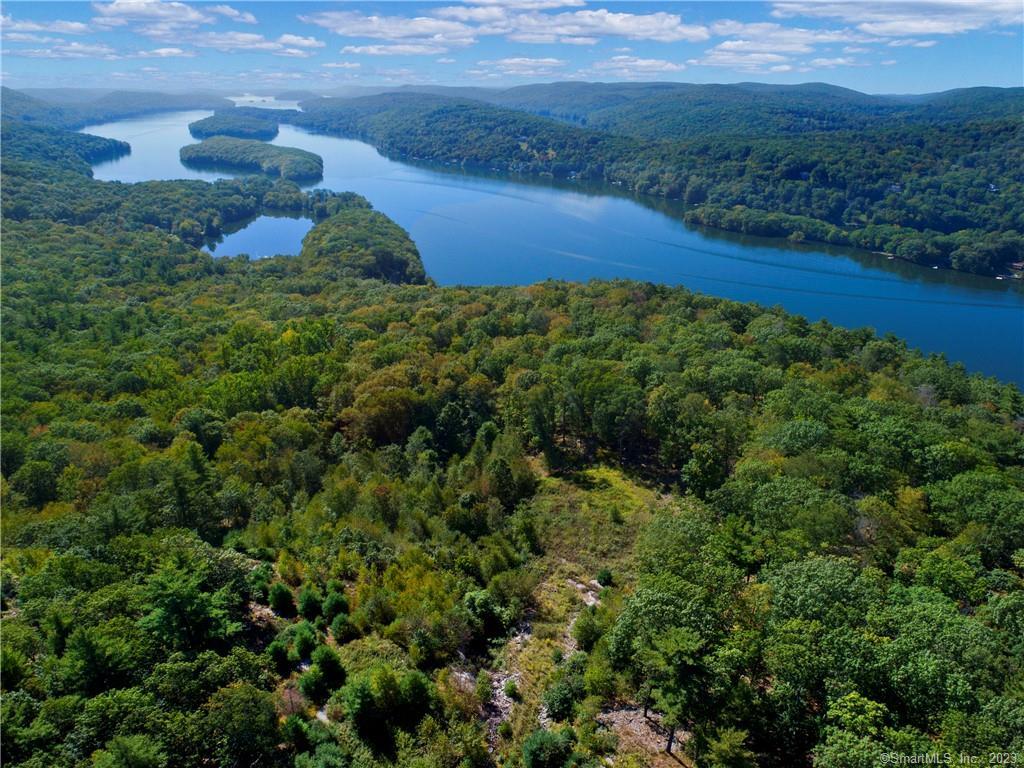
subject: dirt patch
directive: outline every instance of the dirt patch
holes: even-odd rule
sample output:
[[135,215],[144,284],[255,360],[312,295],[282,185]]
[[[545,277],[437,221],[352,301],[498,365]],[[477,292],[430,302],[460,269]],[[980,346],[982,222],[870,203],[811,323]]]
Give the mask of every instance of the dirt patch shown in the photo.
[[649,711],[645,717],[641,706],[629,704],[603,710],[596,718],[598,723],[616,734],[620,743],[616,753],[621,756],[635,755],[643,759],[643,764],[655,768],[667,768],[671,766],[691,766],[690,761],[679,753],[691,735],[681,729],[677,729],[673,755],[665,752],[668,736],[667,729],[663,727],[660,714]]
[[496,750],[499,742],[498,730],[501,723],[510,719],[515,702],[506,692],[506,686],[510,680],[520,687],[521,674],[515,662],[519,653],[532,636],[532,626],[529,620],[524,620],[505,646],[501,668],[491,673],[491,700],[485,709],[485,718],[488,746],[492,753]]
[[571,586],[576,589],[582,602],[587,606],[594,606],[600,604],[600,594],[602,587],[596,580],[592,580],[586,583],[569,578],[565,581]]

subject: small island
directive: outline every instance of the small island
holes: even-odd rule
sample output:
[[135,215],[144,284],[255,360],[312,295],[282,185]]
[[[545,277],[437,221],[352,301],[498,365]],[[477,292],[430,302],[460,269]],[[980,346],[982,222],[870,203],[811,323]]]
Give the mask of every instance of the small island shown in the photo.
[[213,136],[197,144],[181,147],[180,160],[187,166],[200,169],[227,169],[256,172],[293,181],[315,181],[323,177],[323,162],[321,157],[311,152],[291,147],[282,147],[255,140],[241,139],[224,136]]
[[288,114],[297,114],[296,110],[275,110],[237,107],[225,110],[219,110],[212,115],[189,124],[189,131],[193,137],[200,140],[216,136],[227,136],[244,139],[271,140],[278,136],[280,119]]
[[339,210],[313,227],[304,238],[299,258],[307,269],[332,275],[331,279],[350,277],[377,279],[398,284],[424,284],[427,276],[417,248],[406,231],[385,215],[371,209],[362,197],[349,200],[339,200],[335,207]]

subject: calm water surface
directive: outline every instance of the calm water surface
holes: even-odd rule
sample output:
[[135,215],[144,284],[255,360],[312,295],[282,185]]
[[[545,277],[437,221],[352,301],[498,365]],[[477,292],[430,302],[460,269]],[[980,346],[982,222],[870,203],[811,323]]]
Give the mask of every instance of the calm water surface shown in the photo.
[[[428,274],[440,284],[526,284],[549,278],[573,280],[620,277],[673,284],[732,299],[783,306],[790,311],[848,327],[869,326],[881,333],[893,332],[926,352],[940,352],[974,370],[1024,384],[1024,291],[1015,283],[925,268],[850,249],[804,246],[688,228],[680,221],[681,207],[658,200],[638,201],[611,188],[478,175],[393,161],[361,142],[312,134],[284,125],[274,144],[304,148],[324,157],[324,179],[316,187],[359,192],[410,232],[420,251]],[[86,132],[127,141],[133,146],[129,156],[94,166],[97,179],[127,181],[188,178],[211,180],[224,174],[186,169],[177,158],[180,147],[194,141],[186,125],[211,113],[193,110],[87,127]],[[263,216],[211,247],[215,254],[265,256],[297,253],[310,221]]]

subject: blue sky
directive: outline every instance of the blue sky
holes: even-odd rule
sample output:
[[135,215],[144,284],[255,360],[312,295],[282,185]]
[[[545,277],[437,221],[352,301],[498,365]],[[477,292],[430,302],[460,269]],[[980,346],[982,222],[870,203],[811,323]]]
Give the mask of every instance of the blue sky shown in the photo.
[[1024,68],[1021,0],[904,0],[900,2],[797,0],[770,2],[601,2],[597,0],[470,0],[466,2],[177,2],[150,0],[114,0],[110,2],[3,2],[2,7],[3,82],[12,87],[108,87],[174,90],[213,88],[237,92],[303,88],[326,90],[349,85],[435,84],[501,86],[542,81],[674,80],[692,82],[828,82],[874,93],[926,92],[973,85],[1021,86]]

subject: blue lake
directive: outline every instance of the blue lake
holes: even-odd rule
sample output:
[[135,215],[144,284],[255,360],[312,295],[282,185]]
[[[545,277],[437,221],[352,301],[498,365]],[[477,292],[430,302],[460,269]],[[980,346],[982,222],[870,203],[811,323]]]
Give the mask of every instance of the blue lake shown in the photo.
[[[1024,292],[1017,281],[1002,281],[922,267],[851,249],[795,244],[686,227],[681,220],[682,206],[655,199],[644,200],[623,194],[614,188],[466,173],[459,170],[415,165],[387,159],[366,143],[312,134],[284,125],[273,143],[306,149],[324,157],[324,178],[318,187],[359,192],[408,231],[419,248],[428,274],[440,284],[527,284],[546,279],[626,278],[679,285],[710,294],[782,307],[807,317],[849,327],[869,326],[881,333],[894,333],[927,352],[938,352],[975,370],[1024,385]],[[128,181],[183,178],[212,180],[224,174],[186,169],[177,158],[180,147],[193,142],[186,125],[210,112],[176,112],[88,127],[83,131],[130,142],[131,155],[93,167],[96,179]],[[253,258],[297,253],[310,221],[263,216],[211,247],[216,256],[248,253]]]

